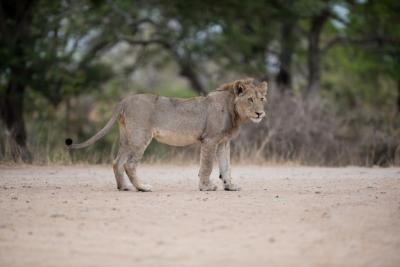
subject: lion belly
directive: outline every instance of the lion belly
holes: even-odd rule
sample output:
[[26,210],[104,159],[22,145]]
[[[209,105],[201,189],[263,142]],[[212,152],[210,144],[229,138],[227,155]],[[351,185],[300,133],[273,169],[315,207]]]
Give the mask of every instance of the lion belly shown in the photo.
[[199,136],[193,133],[182,133],[169,130],[161,130],[159,129],[154,131],[154,138],[158,141],[162,143],[174,146],[185,146],[193,144],[199,142]]

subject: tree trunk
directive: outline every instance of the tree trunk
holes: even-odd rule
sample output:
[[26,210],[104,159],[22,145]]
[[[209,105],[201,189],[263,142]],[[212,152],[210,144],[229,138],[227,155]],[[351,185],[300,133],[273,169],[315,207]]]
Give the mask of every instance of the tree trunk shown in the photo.
[[284,21],[282,26],[281,33],[281,47],[282,45],[280,56],[280,68],[276,80],[278,86],[282,93],[283,92],[292,89],[292,77],[291,72],[292,58],[294,46],[294,30],[295,22],[292,18]]
[[192,88],[200,95],[206,95],[207,93],[207,91],[205,89],[193,67],[192,65],[187,63],[181,62],[179,62],[181,70],[180,69],[180,73],[183,77],[187,78]]
[[311,26],[309,31],[308,42],[308,85],[306,95],[309,96],[317,94],[320,90],[321,70],[320,63],[321,59],[320,38],[323,28],[329,16],[329,11],[326,9],[321,12],[320,14],[316,15],[311,18]]
[[14,161],[18,162],[22,161],[28,163],[32,163],[32,155],[28,149],[27,144],[27,137],[25,127],[25,122],[23,117],[24,105],[24,93],[30,74],[26,66],[27,59],[24,47],[32,45],[30,38],[30,24],[32,21],[33,8],[38,1],[26,0],[8,1],[0,2],[0,24],[0,34],[2,37],[1,44],[5,52],[8,56],[5,60],[5,67],[1,70],[4,78],[7,82],[0,99],[0,119],[4,122],[9,138],[11,151]]
[[17,69],[13,68],[11,71],[10,79],[7,86],[5,95],[2,98],[1,117],[6,127],[9,137],[11,153],[14,161],[19,162],[32,163],[32,156],[27,146],[26,138],[27,138],[25,127],[25,122],[23,116],[23,96],[25,88],[24,84],[20,82],[21,78],[20,79],[21,72]]

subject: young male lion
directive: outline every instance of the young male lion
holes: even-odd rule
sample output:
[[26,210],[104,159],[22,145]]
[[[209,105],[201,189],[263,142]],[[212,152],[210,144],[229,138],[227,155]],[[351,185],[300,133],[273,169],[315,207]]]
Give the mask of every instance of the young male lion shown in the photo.
[[77,149],[86,147],[94,143],[108,133],[118,119],[120,132],[120,146],[118,154],[114,161],[113,166],[118,190],[129,190],[131,186],[128,180],[124,178],[124,170],[135,188],[140,191],[151,191],[151,186],[141,183],[136,174],[136,168],[147,146],[153,138],[162,143],[175,146],[184,146],[196,143],[201,143],[200,167],[199,176],[200,180],[198,188],[202,191],[215,191],[218,187],[211,183],[209,177],[212,171],[213,161],[216,155],[218,159],[220,174],[225,190],[240,190],[231,182],[230,159],[230,140],[236,135],[241,124],[250,121],[259,123],[265,115],[264,108],[267,91],[267,82],[260,83],[252,79],[242,79],[223,85],[206,96],[201,96],[188,99],[171,98],[147,94],[138,94],[127,97],[118,104],[111,118],[103,129],[85,142],[78,144],[73,144],[71,139],[66,139],[66,145],[71,149]]

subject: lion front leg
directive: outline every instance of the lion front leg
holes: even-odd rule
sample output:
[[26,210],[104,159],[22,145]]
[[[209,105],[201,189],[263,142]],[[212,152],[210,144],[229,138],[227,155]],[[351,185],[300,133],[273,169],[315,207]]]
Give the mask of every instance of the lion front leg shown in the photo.
[[212,170],[214,157],[215,159],[216,144],[212,143],[204,142],[201,146],[200,164],[199,177],[200,178],[199,187],[200,191],[215,191],[217,188],[217,186],[210,182],[210,177]]
[[229,191],[237,191],[241,189],[235,185],[231,182],[231,177],[230,156],[230,142],[228,141],[220,144],[219,145],[217,151],[217,155],[219,166],[220,174],[220,178],[221,178],[223,182],[224,190]]

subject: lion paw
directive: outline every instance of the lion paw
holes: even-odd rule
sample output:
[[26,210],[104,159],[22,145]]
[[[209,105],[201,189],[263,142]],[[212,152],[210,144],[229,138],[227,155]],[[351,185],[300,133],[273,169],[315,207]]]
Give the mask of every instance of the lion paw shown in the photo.
[[239,191],[242,189],[234,184],[230,183],[228,184],[224,184],[224,190],[227,191]]
[[200,184],[199,187],[200,191],[215,191],[217,190],[217,186],[211,183],[207,183],[209,184]]
[[152,187],[151,186],[147,184],[144,184],[137,187],[137,189],[138,191],[143,192],[150,192],[152,191]]

